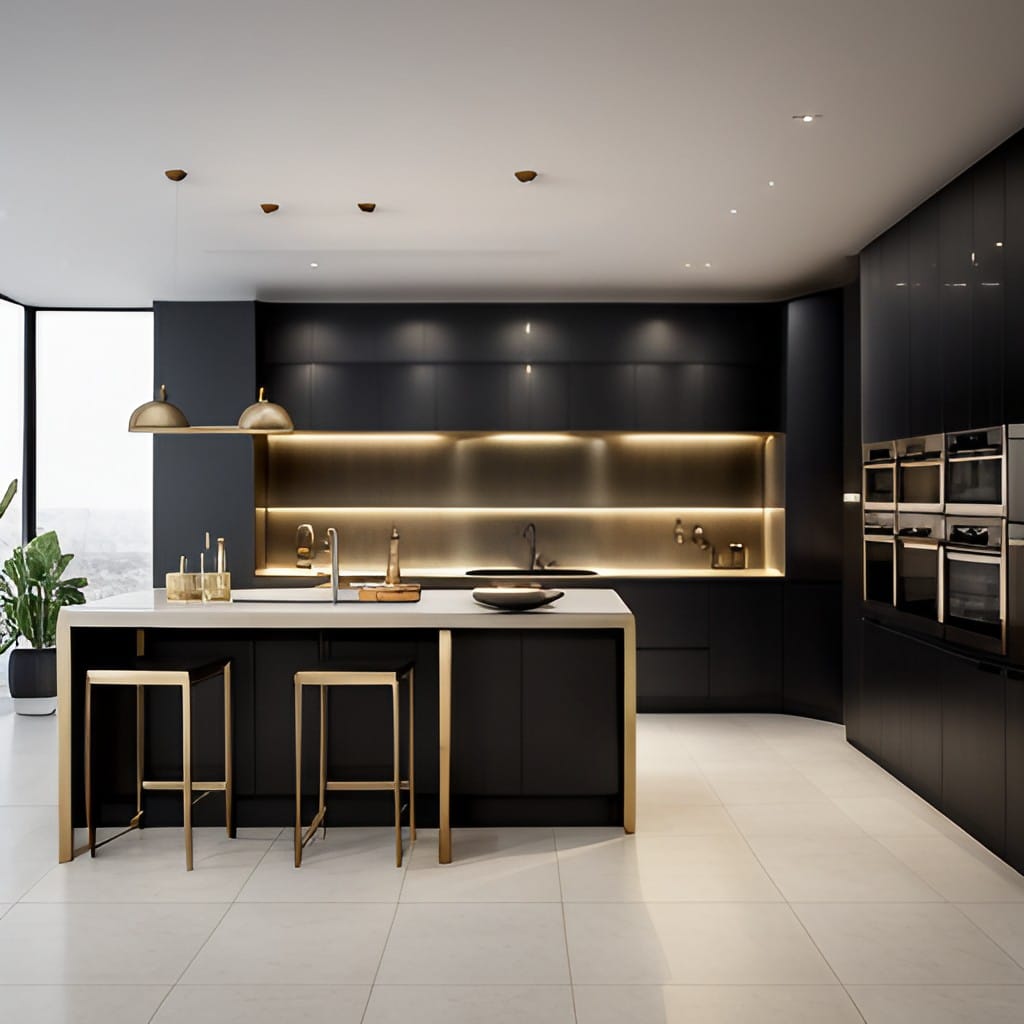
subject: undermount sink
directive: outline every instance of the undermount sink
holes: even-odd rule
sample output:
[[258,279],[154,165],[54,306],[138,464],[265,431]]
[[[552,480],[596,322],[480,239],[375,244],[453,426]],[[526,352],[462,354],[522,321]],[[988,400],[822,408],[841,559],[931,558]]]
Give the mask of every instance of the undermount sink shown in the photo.
[[475,569],[467,571],[466,576],[502,577],[557,577],[580,576],[597,576],[596,570],[551,567],[543,569],[508,568],[488,569]]

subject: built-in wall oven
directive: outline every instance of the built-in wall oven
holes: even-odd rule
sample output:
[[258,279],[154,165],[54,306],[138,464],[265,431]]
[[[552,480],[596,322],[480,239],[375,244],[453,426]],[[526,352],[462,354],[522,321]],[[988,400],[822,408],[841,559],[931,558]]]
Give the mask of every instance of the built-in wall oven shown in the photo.
[[1005,520],[994,517],[947,515],[946,520],[946,538],[943,575],[944,635],[951,642],[1003,655],[1006,650],[1007,593],[1007,553]]
[[986,516],[1005,516],[1007,490],[1005,428],[1000,426],[979,430],[963,431],[946,435],[946,462],[945,507],[947,514]]
[[943,453],[944,435],[934,435],[900,440],[896,442],[896,465],[897,507],[900,512],[942,513],[944,509],[944,466]]
[[863,576],[863,599],[888,608],[893,607],[895,596],[895,514],[891,512],[864,511]]
[[895,510],[896,502],[896,476],[895,445],[891,442],[868,444],[863,447],[863,508],[871,510]]
[[896,576],[895,609],[903,616],[912,617],[915,630],[937,636],[942,635],[943,594],[942,549],[944,525],[943,516],[936,514],[901,514],[898,520],[898,531],[896,537]]

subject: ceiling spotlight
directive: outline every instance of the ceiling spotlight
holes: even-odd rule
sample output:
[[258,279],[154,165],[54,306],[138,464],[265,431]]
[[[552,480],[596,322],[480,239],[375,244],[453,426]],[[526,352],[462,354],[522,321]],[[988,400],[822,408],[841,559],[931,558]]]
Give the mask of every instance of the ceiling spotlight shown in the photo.
[[271,214],[279,210],[279,204],[273,203],[261,203],[260,207],[265,214]]
[[525,325],[525,332],[528,336],[531,332],[531,322],[528,321]]
[[817,119],[819,119],[823,116],[820,114],[813,114],[808,113],[804,114],[798,114],[792,115],[792,119],[800,121],[804,123],[811,123]]
[[520,170],[513,173],[518,181],[525,183],[533,181],[537,176],[537,172],[533,170]]
[[316,262],[310,262],[310,265],[309,263],[310,268],[318,268],[319,266],[320,265]]
[[737,215],[738,213],[738,209],[734,208],[730,208],[729,213],[732,215]]
[[774,181],[776,180],[769,180],[768,182],[768,186],[771,187],[775,187],[776,182]]
[[995,244],[996,247],[1003,247],[1004,243],[1001,241],[997,241]]
[[705,262],[704,265],[705,268],[711,268],[712,264],[709,262]]
[[377,204],[373,202],[358,202],[357,205],[359,210],[365,213],[374,213]]
[[684,268],[688,269],[692,268],[692,264],[688,262],[684,264]]
[[186,177],[188,172],[182,169],[169,169],[164,172],[166,177],[173,182],[180,182]]

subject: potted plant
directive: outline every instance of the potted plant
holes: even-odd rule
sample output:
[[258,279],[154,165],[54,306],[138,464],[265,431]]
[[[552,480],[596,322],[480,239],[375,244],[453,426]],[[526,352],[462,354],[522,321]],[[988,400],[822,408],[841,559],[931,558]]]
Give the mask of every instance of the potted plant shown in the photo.
[[22,639],[28,644],[12,650],[8,667],[9,687],[17,712],[21,714],[51,714],[56,708],[56,628],[59,609],[64,606],[85,603],[81,588],[88,584],[85,578],[62,579],[63,574],[74,555],[62,553],[56,533],[49,531],[38,536],[25,545],[15,549],[0,571],[0,655]]

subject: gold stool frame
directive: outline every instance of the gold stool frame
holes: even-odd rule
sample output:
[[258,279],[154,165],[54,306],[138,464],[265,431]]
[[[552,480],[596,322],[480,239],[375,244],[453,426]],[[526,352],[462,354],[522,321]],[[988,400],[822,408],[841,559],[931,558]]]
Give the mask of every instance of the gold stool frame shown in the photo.
[[[231,680],[231,659],[214,661],[192,669],[141,668],[128,670],[114,669],[93,669],[86,672],[84,729],[85,735],[85,767],[84,776],[86,819],[90,856],[95,857],[97,849],[139,827],[143,813],[142,794],[144,790],[158,791],[179,790],[183,793],[183,812],[186,870],[193,871],[192,806],[211,792],[223,791],[225,795],[226,832],[233,839],[236,833],[233,816]],[[92,812],[91,754],[92,750],[92,690],[93,686],[135,686],[136,693],[136,812],[125,829],[96,844],[96,830]],[[147,686],[177,687],[181,690],[183,778],[179,780],[144,780],[144,734],[145,690]],[[197,781],[192,779],[191,734],[191,688],[198,683],[219,675],[223,677],[225,766],[223,780]],[[200,796],[193,799],[192,794],[199,792]]]
[[[294,678],[295,718],[295,787],[296,797],[294,843],[295,867],[301,867],[303,849],[323,822],[326,814],[326,793],[334,791],[377,791],[392,790],[394,794],[396,866],[401,868],[403,852],[401,833],[401,792],[406,789],[409,794],[409,824],[410,844],[416,840],[414,773],[414,666],[409,665],[393,671],[318,670],[296,672]],[[388,686],[392,692],[393,744],[393,776],[391,780],[341,781],[327,779],[327,689],[336,686]],[[302,693],[305,686],[317,686],[320,690],[319,713],[320,722],[319,743],[319,799],[317,812],[308,828],[303,830],[301,814],[302,716]],[[400,723],[399,688],[402,678],[408,681],[409,702],[408,723],[408,779],[400,778]]]

